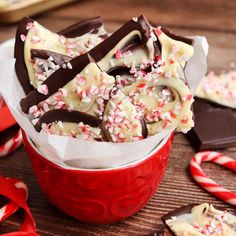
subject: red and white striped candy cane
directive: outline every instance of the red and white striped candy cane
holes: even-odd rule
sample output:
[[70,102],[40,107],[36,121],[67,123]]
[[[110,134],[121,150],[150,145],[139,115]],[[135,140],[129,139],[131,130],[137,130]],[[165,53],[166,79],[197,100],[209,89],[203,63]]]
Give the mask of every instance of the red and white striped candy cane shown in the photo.
[[9,154],[19,147],[22,143],[22,134],[20,129],[15,136],[7,141],[7,142],[0,146],[0,157],[3,157]]
[[29,235],[34,236],[38,236],[40,235],[36,233],[36,228],[35,223],[29,208],[26,202],[26,201],[28,197],[28,190],[26,185],[21,181],[17,179],[11,178],[6,178],[2,176],[0,176],[0,195],[4,196],[10,200],[10,201],[11,202],[4,206],[0,209],[0,222],[1,222],[8,217],[14,213],[20,208],[24,209],[26,213],[24,221],[20,227],[19,231],[10,233],[3,234],[3,236],[24,236]]
[[[7,182],[7,183],[12,185],[16,187],[17,189],[21,189],[20,193],[22,198],[26,201],[28,197],[28,191],[27,187],[22,181],[15,179],[11,178],[7,178],[0,176],[0,182]],[[15,203],[11,201],[12,202],[10,202],[1,208],[0,209],[0,222],[1,222],[11,215],[15,213],[19,208],[19,206]]]
[[192,159],[190,165],[190,169],[192,176],[200,186],[217,197],[230,204],[236,206],[236,193],[234,193],[224,188],[218,184],[206,175],[202,169],[200,165],[203,162],[212,162],[218,164],[235,172],[236,172],[236,161],[220,153],[212,151],[203,151],[205,152],[200,152],[195,155]]

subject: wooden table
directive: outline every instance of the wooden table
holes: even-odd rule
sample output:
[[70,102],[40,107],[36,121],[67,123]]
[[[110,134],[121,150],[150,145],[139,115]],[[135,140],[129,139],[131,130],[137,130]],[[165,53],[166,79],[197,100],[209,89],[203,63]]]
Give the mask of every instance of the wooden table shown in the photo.
[[[231,210],[232,207],[219,200],[203,190],[195,183],[189,174],[188,166],[191,158],[195,153],[183,134],[176,134],[173,146],[165,176],[160,186],[152,199],[146,206],[133,216],[119,223],[108,225],[92,225],[79,222],[69,217],[50,204],[42,193],[38,185],[27,156],[23,147],[22,147],[6,158],[0,160],[0,174],[5,176],[18,178],[24,181],[28,185],[30,194],[28,202],[37,224],[38,233],[45,235],[60,235],[67,236],[90,235],[153,235],[162,228],[162,223],[160,217],[164,214],[182,205],[194,202],[199,203],[206,202],[210,202],[218,206],[226,207]],[[137,0],[123,1],[121,0],[105,1],[81,1],[41,15],[34,18],[46,27],[54,31],[56,31],[80,20],[98,15],[103,16],[106,26],[109,31],[113,31],[126,21],[132,17],[143,13],[149,19],[156,23],[166,27],[177,33],[185,35],[205,35],[209,41],[210,47],[208,60],[209,68],[218,71],[225,69],[229,69],[230,62],[236,61],[236,1],[231,1],[215,0],[214,2],[209,0],[188,1],[168,0],[163,1],[149,0],[141,1]],[[220,167],[213,164],[203,164],[204,170],[217,181],[229,189],[236,192],[235,176],[231,172],[227,171]],[[19,211],[12,217],[0,224],[0,233],[4,233],[14,231],[18,229],[19,223],[23,216],[23,212]],[[13,25],[9,26],[0,26],[0,42],[12,37],[14,37],[16,26]],[[222,150],[223,153],[236,158],[236,147]]]

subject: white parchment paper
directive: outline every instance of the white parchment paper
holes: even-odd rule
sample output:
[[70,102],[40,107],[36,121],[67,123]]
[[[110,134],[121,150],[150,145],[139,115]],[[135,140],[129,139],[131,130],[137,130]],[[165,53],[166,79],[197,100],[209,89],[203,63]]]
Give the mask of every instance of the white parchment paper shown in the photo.
[[[16,120],[27,135],[35,144],[45,158],[56,163],[64,168],[74,169],[75,167],[86,168],[113,168],[128,164],[143,158],[156,149],[163,139],[170,135],[170,134],[174,129],[165,131],[143,140],[130,143],[120,143],[94,142],[79,140],[74,138],[47,134],[42,131],[40,133],[36,132],[32,124],[21,110],[19,105],[20,101],[25,95],[15,73],[15,60],[13,56],[14,40],[11,40],[0,46],[0,91],[9,108]],[[194,45],[194,55],[185,68],[185,74],[189,82],[192,91],[194,91],[202,78],[205,74],[207,69],[206,60],[208,49],[206,38],[197,36],[198,37],[193,37],[195,42]]]

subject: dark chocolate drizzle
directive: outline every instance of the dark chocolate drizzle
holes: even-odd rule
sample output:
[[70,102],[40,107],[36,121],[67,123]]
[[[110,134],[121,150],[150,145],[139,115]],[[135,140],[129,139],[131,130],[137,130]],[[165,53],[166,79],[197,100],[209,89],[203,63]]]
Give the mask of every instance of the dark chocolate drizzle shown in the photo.
[[42,128],[42,124],[44,123],[49,124],[53,122],[59,121],[64,122],[78,123],[83,122],[83,123],[91,126],[92,127],[99,127],[100,121],[100,120],[93,116],[89,115],[89,114],[77,111],[70,111],[62,109],[57,109],[46,112],[42,115],[38,121],[35,126],[36,131],[38,131],[39,132]]
[[[17,76],[22,87],[26,95],[30,93],[34,88],[30,83],[30,79],[28,73],[24,58],[24,44],[26,44],[22,41],[20,36],[23,35],[27,36],[28,30],[26,30],[26,27],[28,23],[32,23],[35,21],[27,17],[25,17],[18,25],[15,39],[16,39],[15,43],[14,56],[16,59],[15,67]],[[79,22],[69,27],[58,32],[58,34],[62,35],[66,37],[76,37],[91,32],[96,32],[97,29],[103,25],[103,22],[101,17],[97,17]],[[105,38],[108,35],[104,35]]]
[[71,60],[70,62],[72,66],[72,69],[65,68],[65,69],[61,67],[45,80],[42,84],[47,86],[49,91],[47,95],[42,94],[40,93],[35,89],[29,93],[26,97],[22,99],[20,103],[22,111],[25,113],[28,113],[30,107],[43,101],[58,91],[59,88],[62,88],[69,82],[79,73],[91,62],[93,61],[89,54],[84,54]]
[[31,49],[31,59],[39,58],[42,59],[46,60],[51,56],[53,58],[53,62],[57,65],[61,66],[66,63],[72,59],[72,57],[51,51],[47,50],[33,49]]

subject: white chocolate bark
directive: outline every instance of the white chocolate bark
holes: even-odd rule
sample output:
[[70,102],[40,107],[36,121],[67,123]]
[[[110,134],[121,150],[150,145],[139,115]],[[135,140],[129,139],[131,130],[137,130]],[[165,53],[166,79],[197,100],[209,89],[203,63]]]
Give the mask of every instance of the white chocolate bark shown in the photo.
[[193,236],[205,236],[203,235],[212,236],[236,236],[236,217],[233,215],[224,211],[217,210],[211,205],[206,203],[193,207],[191,213],[180,215],[176,217],[175,215],[170,219],[166,220],[166,223],[177,236],[186,236],[184,235]]
[[[29,111],[33,118],[34,124],[46,112],[55,109],[63,109],[84,112],[102,120],[105,128],[106,137],[113,142],[129,142],[139,140],[143,138],[143,132],[144,120],[147,124],[148,132],[149,137],[163,130],[175,127],[177,131],[186,133],[194,125],[191,107],[193,101],[193,97],[187,84],[183,69],[185,65],[193,54],[193,47],[181,41],[175,40],[171,38],[163,32],[160,27],[155,28],[150,26],[147,37],[150,37],[144,46],[139,43],[135,46],[135,39],[139,37],[141,43],[141,33],[137,30],[133,30],[123,38],[97,63],[91,62],[67,84],[57,92],[38,104],[31,107]],[[34,21],[28,32],[25,43],[25,60],[31,82],[38,92],[46,95],[50,92],[45,84],[40,84],[59,68],[52,58],[45,60],[36,58],[32,61],[30,58],[30,49],[39,49],[50,50],[54,52],[73,57],[83,54],[103,40],[100,36],[106,33],[101,26],[99,32],[95,34],[89,33],[77,38],[66,38],[51,32],[40,25]],[[66,128],[66,131],[58,129],[58,125],[53,123],[49,125],[54,132],[60,132],[65,134],[69,132]],[[116,79],[112,76],[108,75],[107,72],[120,67],[126,67],[126,69],[119,74],[119,70],[114,72]],[[64,66],[70,69],[74,69],[70,63],[66,61]],[[156,47],[159,46],[159,41],[161,45],[161,53],[159,56]],[[121,89],[116,94],[110,97],[111,91]],[[65,127],[74,127],[65,123]],[[113,116],[118,112],[118,118]],[[105,110],[105,102],[109,102],[108,103]],[[128,48],[125,52],[124,48]]]
[[28,26],[29,29],[26,37],[24,49],[24,54],[25,62],[28,72],[31,84],[36,88],[42,81],[36,79],[33,66],[34,64],[31,58],[30,49],[39,49],[48,50],[73,57],[78,56],[87,52],[92,48],[102,41],[101,35],[104,35],[106,32],[103,27],[99,27],[99,32],[95,34],[89,33],[83,35],[78,37],[72,38],[67,38],[52,32],[45,28],[35,21]]
[[29,112],[31,114],[36,118],[41,115],[50,110],[57,109],[65,109],[78,111],[87,113],[94,116],[99,117],[103,113],[104,105],[104,100],[109,100],[109,94],[114,85],[115,80],[113,76],[110,76],[104,72],[99,69],[95,63],[90,63],[72,80],[68,83],[56,93],[51,96],[47,99],[39,103],[37,107],[33,107]]
[[[136,82],[129,86],[124,87],[122,90],[127,96],[131,97],[134,104],[139,107],[145,107],[141,110],[145,119],[148,124],[148,134],[152,135],[166,128],[177,127],[176,130],[179,131],[186,132],[194,125],[192,117],[194,116],[191,110],[191,106],[193,101],[193,97],[189,88],[181,78],[178,78],[178,74],[176,70],[175,64],[171,64],[173,65],[162,67],[161,72],[158,68],[156,71],[152,70],[152,76],[150,80],[146,77],[138,78]],[[167,72],[171,72],[171,76],[165,77]]]
[[209,100],[228,107],[235,108],[236,108],[236,70],[234,70],[227,73],[223,73],[219,75],[215,75],[212,71],[207,76],[203,78],[199,86],[196,91],[196,96],[202,98],[207,99]]

